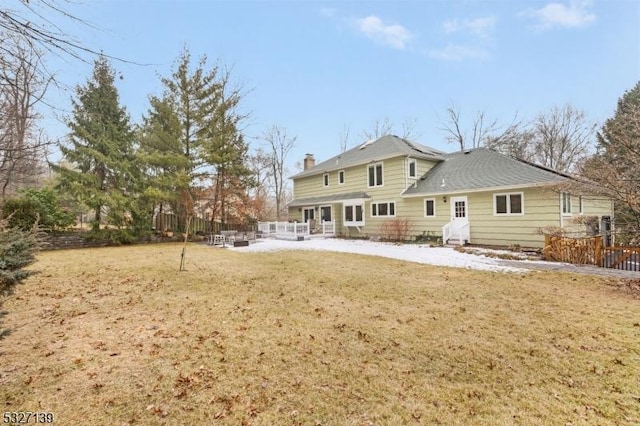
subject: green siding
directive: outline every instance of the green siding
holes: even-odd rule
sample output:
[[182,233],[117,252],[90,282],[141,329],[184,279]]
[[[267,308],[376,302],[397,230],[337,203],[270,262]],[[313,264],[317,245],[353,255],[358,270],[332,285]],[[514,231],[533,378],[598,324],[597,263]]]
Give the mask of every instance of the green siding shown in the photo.
[[[338,170],[329,173],[329,186],[324,187],[323,174],[294,179],[294,199],[363,191],[372,197],[364,204],[365,225],[359,229],[343,227],[343,203],[331,203],[333,219],[338,233],[353,236],[363,236],[380,235],[380,225],[388,220],[408,218],[410,222],[412,236],[428,235],[441,236],[443,226],[451,220],[450,197],[455,196],[468,196],[467,206],[472,244],[500,246],[519,245],[525,247],[543,247],[544,237],[540,231],[544,228],[562,227],[577,234],[585,234],[586,226],[582,223],[576,223],[576,217],[612,215],[610,200],[583,197],[583,214],[561,215],[560,195],[552,190],[539,187],[531,188],[464,193],[431,195],[407,198],[402,198],[401,193],[417,180],[408,177],[407,159],[403,156],[382,161],[383,165],[384,181],[381,187],[368,187],[368,164],[345,168],[345,184],[338,184]],[[524,215],[494,215],[494,197],[495,193],[523,193]],[[396,202],[396,217],[371,217],[371,203]],[[424,217],[424,200],[428,198],[435,200],[436,217]],[[417,174],[422,177],[435,163],[417,159]],[[289,219],[303,221],[302,208],[289,208]],[[572,197],[572,206],[577,213],[578,197]],[[319,219],[319,209],[315,216]]]

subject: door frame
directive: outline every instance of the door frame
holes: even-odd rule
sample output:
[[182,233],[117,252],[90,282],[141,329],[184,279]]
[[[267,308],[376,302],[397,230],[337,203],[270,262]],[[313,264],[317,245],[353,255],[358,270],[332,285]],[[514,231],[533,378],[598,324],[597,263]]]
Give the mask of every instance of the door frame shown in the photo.
[[[315,220],[316,213],[316,209],[315,206],[310,206],[312,207],[303,207],[302,210],[302,222],[307,224],[308,220]],[[307,210],[308,211],[313,211],[313,218],[309,218],[307,219],[305,218]]]
[[[450,216],[451,214],[450,223],[451,237],[461,242],[464,241],[470,242],[469,219],[469,207],[468,196],[450,196]],[[456,218],[455,212],[456,202],[464,202],[464,217]],[[462,229],[466,227],[468,229],[463,234]]]
[[329,209],[329,213],[330,219],[328,222],[333,222],[333,206],[330,204],[326,204],[328,205],[323,205],[319,206],[319,214],[321,223],[324,219],[322,215],[322,211],[324,208],[328,208]]

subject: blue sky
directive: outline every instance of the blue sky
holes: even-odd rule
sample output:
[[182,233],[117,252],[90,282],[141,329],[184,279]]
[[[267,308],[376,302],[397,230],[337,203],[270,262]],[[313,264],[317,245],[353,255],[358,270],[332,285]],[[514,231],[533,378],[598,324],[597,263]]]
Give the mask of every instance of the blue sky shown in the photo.
[[[65,23],[65,27],[88,47],[147,66],[113,62],[122,79],[117,81],[121,99],[136,123],[147,110],[147,95],[161,91],[158,75],[166,75],[185,44],[196,58],[203,54],[232,68],[233,79],[248,90],[242,108],[251,114],[246,131],[254,147],[260,146],[259,136],[274,123],[283,127],[299,141],[289,157],[290,168],[308,152],[321,161],[338,153],[343,127],[349,126],[351,146],[364,141],[360,132],[386,116],[399,127],[404,120],[415,120],[419,142],[449,152],[457,148],[446,143],[441,121],[452,103],[462,112],[463,124],[470,125],[477,110],[507,125],[517,112],[519,119],[529,119],[551,108],[569,103],[585,111],[591,121],[601,123],[613,114],[618,98],[640,79],[640,1],[582,1],[577,0],[521,1],[254,1],[101,0],[70,5],[70,11],[100,28],[94,29]],[[69,88],[87,82],[92,66],[52,57],[50,67]],[[49,96],[62,111],[68,111],[73,90],[63,88]],[[51,121],[47,132],[53,137],[61,137],[67,129]]]

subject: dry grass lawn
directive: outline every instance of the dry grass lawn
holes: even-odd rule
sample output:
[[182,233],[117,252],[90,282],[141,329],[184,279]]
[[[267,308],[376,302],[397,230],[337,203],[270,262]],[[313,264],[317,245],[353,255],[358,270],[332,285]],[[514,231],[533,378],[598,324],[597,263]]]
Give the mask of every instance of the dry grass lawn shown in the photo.
[[197,245],[188,246],[186,272],[178,272],[181,245],[173,244],[42,253],[36,267],[40,270],[3,303],[2,326],[13,331],[0,342],[0,411],[45,411],[54,412],[59,425],[319,424],[324,425],[474,424],[481,425],[620,425],[640,423],[640,300],[595,277],[544,272],[521,275],[443,268],[372,257],[321,252],[287,252],[244,254]]

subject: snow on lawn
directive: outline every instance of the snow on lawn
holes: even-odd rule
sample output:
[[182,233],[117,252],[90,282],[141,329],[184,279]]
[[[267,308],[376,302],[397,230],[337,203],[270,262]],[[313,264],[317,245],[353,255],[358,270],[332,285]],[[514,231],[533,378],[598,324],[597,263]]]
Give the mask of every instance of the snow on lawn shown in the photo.
[[529,272],[525,269],[503,266],[498,260],[481,256],[457,252],[451,248],[437,247],[409,244],[402,245],[364,240],[324,239],[314,239],[302,241],[291,241],[271,239],[264,239],[245,247],[228,248],[238,252],[259,252],[285,250],[320,250],[378,256],[433,265],[457,267],[484,270],[508,272]]

